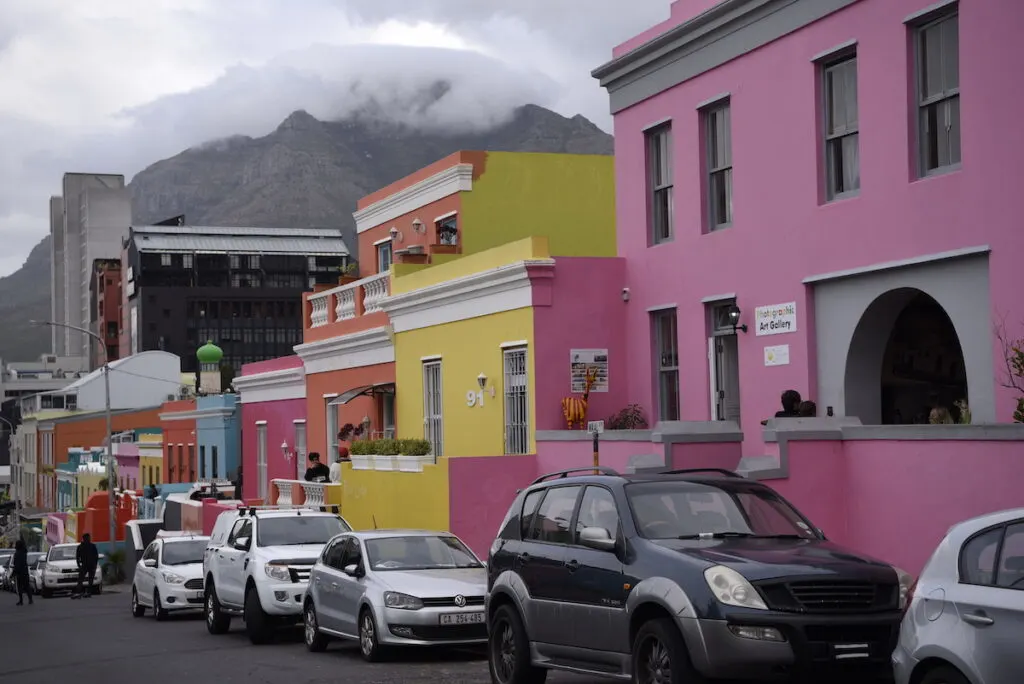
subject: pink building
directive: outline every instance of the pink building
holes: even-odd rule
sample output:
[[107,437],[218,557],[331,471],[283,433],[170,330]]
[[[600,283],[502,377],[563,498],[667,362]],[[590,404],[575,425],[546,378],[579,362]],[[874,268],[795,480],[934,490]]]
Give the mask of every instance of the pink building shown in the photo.
[[[1016,29],[1024,20],[1024,5],[1010,0],[978,4],[928,0],[680,0],[672,4],[670,19],[614,50],[612,61],[593,72],[610,94],[616,141],[618,252],[626,262],[619,321],[627,333],[626,396],[648,408],[654,430],[616,436],[606,451],[614,466],[641,452],[679,467],[722,466],[770,480],[835,536],[915,571],[950,523],[971,515],[1020,504],[1012,483],[1024,473],[1024,431],[1010,422],[1017,396],[1006,388],[1006,352],[999,336],[1024,337],[1024,307],[1017,296],[1024,233],[1018,227],[1021,201],[1010,180],[1019,176],[1017,154],[1024,141],[1015,117],[1024,97],[1004,84],[1014,82]],[[590,457],[586,435],[538,434],[538,459],[580,464]],[[787,388],[817,403],[817,418],[773,420]],[[955,425],[927,425],[932,408],[947,410]],[[877,515],[902,521],[898,537]]]
[[306,413],[305,374],[301,359],[295,355],[243,365],[242,374],[234,379],[233,384],[240,395],[243,481],[243,499],[268,499],[270,481],[276,478],[293,479],[304,472],[305,465],[302,460],[306,447]]
[[140,460],[139,445],[133,442],[114,442],[113,451],[117,464],[117,481],[116,486],[121,489],[135,491],[141,489],[140,470]]

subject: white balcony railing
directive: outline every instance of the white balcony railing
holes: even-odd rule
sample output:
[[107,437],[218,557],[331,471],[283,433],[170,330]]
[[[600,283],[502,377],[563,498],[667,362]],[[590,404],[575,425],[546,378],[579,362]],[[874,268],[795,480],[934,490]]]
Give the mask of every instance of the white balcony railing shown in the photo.
[[329,319],[328,312],[328,306],[330,290],[322,293],[318,293],[310,297],[311,310],[310,319],[310,327],[319,327],[327,324]]
[[381,301],[389,295],[390,285],[390,272],[379,274],[362,280],[363,286],[363,303],[364,313],[373,313],[381,311]]
[[[319,507],[327,505],[327,501],[340,502],[340,493],[341,483],[319,483],[297,480],[273,479],[271,489],[270,500],[265,503],[269,505],[286,506],[300,506]],[[333,497],[328,492],[333,492]],[[276,489],[276,499],[274,493]]]
[[363,314],[382,312],[381,303],[390,293],[390,272],[385,272],[327,290],[310,295],[309,299],[311,308],[309,327],[315,328],[325,326],[332,320],[329,312],[334,311],[334,321],[350,320],[358,316],[357,300],[361,297]]
[[336,302],[335,310],[336,314],[336,320],[348,320],[356,317],[356,289],[349,287],[349,289],[342,289],[337,292],[335,296]]

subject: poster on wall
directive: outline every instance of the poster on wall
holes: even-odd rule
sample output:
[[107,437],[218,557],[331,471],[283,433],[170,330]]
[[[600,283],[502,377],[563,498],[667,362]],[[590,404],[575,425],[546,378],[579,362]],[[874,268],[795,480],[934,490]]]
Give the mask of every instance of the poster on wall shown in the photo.
[[584,393],[587,373],[596,371],[596,378],[590,392],[609,392],[608,375],[608,349],[571,349],[570,354],[571,384],[571,393],[580,394]]
[[768,346],[764,348],[764,365],[767,367],[789,365],[790,361],[790,350],[789,345],[777,345],[775,346]]
[[797,321],[796,302],[790,302],[781,304],[756,307],[755,312],[755,330],[757,336],[785,334],[797,331]]

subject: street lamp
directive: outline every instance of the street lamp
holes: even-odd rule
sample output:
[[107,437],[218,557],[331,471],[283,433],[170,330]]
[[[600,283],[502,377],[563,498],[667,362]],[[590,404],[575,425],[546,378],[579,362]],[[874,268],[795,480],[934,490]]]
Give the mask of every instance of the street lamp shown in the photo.
[[29,320],[30,325],[56,327],[72,330],[86,335],[96,341],[102,351],[104,360],[103,369],[105,396],[106,440],[106,466],[109,513],[109,534],[110,552],[113,552],[116,542],[116,513],[114,483],[115,478],[112,449],[113,430],[112,423],[110,383],[109,377],[110,371],[110,361],[105,343],[102,337],[94,331],[81,327],[53,321],[41,321]]

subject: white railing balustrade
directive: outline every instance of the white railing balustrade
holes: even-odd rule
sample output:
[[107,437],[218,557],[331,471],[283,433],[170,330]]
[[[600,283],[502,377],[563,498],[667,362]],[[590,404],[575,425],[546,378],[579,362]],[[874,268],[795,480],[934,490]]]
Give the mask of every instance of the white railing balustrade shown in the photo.
[[335,308],[336,320],[346,320],[356,318],[356,286],[350,285],[335,292],[336,305]]
[[293,481],[276,479],[272,482],[277,485],[278,495],[277,501],[271,502],[275,505],[282,506],[290,506],[293,502],[293,498],[292,494],[293,486],[298,485],[301,487],[302,483],[298,481]]
[[303,482],[301,485],[305,494],[305,505],[310,506],[325,506],[325,489],[328,485],[325,483]]
[[322,326],[327,324],[329,319],[328,308],[328,303],[330,296],[330,292],[321,292],[309,297],[311,307],[310,320],[310,327],[314,328]]
[[390,272],[386,272],[359,281],[363,288],[363,303],[364,313],[368,314],[382,311],[381,304],[383,300],[389,295],[390,285]]

